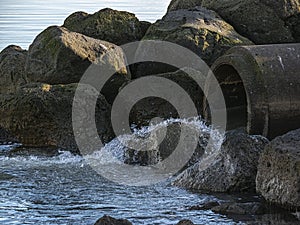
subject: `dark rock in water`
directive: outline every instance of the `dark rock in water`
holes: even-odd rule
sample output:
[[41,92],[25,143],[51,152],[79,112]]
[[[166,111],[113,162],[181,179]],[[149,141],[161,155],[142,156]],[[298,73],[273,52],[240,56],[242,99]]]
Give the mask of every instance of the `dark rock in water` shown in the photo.
[[201,205],[198,205],[190,207],[189,210],[210,210],[215,207],[220,205],[220,203],[215,201],[211,201],[213,202],[207,202]]
[[6,130],[4,128],[0,127],[0,145],[3,144],[7,144],[18,143],[19,141],[18,142],[17,138],[12,135]]
[[182,220],[178,222],[177,225],[194,225],[194,223],[190,220]]
[[287,213],[284,213],[284,215],[282,211],[280,213],[272,214],[255,215],[254,220],[254,221],[245,222],[244,224],[249,225],[299,225],[299,220],[292,215]]
[[26,83],[25,64],[26,63],[27,51],[22,49],[21,47],[13,45],[10,45],[0,52],[0,94],[7,93],[11,93],[15,91],[21,85]]
[[226,134],[226,138],[222,145],[220,151],[217,151],[206,157],[201,158],[201,160],[193,166],[189,168],[177,177],[174,183],[177,186],[184,187],[190,189],[203,190],[215,192],[238,192],[255,191],[255,181],[257,170],[258,158],[268,141],[267,139],[261,136],[250,136],[244,133],[235,131],[231,131]]
[[109,100],[113,99],[116,96],[121,85],[129,79],[130,77],[125,66],[125,57],[121,48],[111,43],[104,41],[94,39],[75,32],[71,32],[65,28],[56,26],[53,26],[48,28],[38,35],[29,48],[28,57],[26,64],[26,73],[30,82],[39,82],[53,85],[60,84],[65,84],[78,83],[89,66],[93,63],[99,66],[97,71],[95,71],[95,78],[101,77],[101,66],[105,65],[112,71],[112,75],[117,71],[115,75],[108,80],[101,92]]
[[242,1],[238,0],[186,0],[172,0],[168,10],[171,11],[181,9],[190,9],[196,6],[201,6],[215,11],[225,20],[229,23],[242,35],[248,38],[257,44],[285,43],[290,42],[297,42],[299,39],[299,30],[300,23],[296,20],[299,18],[300,8],[300,3],[296,0],[263,0],[259,1],[255,0],[246,0]]
[[277,204],[288,209],[300,209],[300,148],[299,150],[300,142],[300,129],[292,131],[271,141],[266,147],[259,159],[258,171],[256,181],[256,189],[268,202]]
[[[4,128],[17,137],[22,144],[27,147],[54,147],[66,149],[73,152],[78,152],[77,146],[74,137],[72,125],[72,109],[74,94],[78,84],[62,85],[32,84],[23,87],[13,95],[0,98],[0,126]],[[98,129],[98,133],[103,142],[111,141],[112,133],[110,121],[110,106],[106,101],[104,97],[100,94],[96,106],[96,112],[95,116]],[[98,92],[88,89],[87,94],[77,101],[83,101],[86,105],[93,104],[93,97],[88,96],[98,96]],[[79,120],[86,117],[86,112],[82,112],[82,116]],[[82,134],[86,133],[82,126]],[[75,123],[77,118],[73,118]]]
[[240,203],[232,202],[234,203],[222,203],[221,205],[213,207],[211,209],[213,212],[227,215],[231,214],[242,215],[257,215],[266,213],[266,209],[264,205],[260,203],[256,202]]
[[60,154],[58,149],[56,147],[40,148],[25,147],[19,146],[21,147],[17,147],[7,152],[6,156],[10,157],[23,156],[21,157],[28,156],[47,157],[52,157],[57,156]]
[[151,23],[137,20],[139,19],[133,14],[128,12],[115,10],[107,8],[99,11],[93,14],[89,14],[84,12],[76,12],[70,15],[65,21],[63,26],[67,28],[72,31],[80,33],[93,38],[107,41],[113,43],[117,45],[122,45],[130,42],[137,41],[141,40]]
[[[129,164],[136,164],[145,166],[155,164],[168,158],[174,151],[178,145],[179,140],[182,133],[182,129],[186,129],[186,138],[183,134],[183,142],[185,142],[185,145],[182,145],[180,149],[180,153],[183,156],[175,159],[177,160],[171,163],[174,165],[181,164],[185,165],[184,169],[194,164],[200,160],[205,151],[206,146],[210,135],[208,131],[207,132],[203,131],[201,132],[197,126],[191,124],[187,124],[176,122],[171,122],[166,125],[160,124],[145,136],[141,136],[137,135],[127,140],[126,146],[132,146],[132,148],[125,148],[125,152],[124,157],[125,162]],[[196,149],[191,149],[188,141],[184,141],[185,140],[193,137],[195,133],[199,135],[199,140],[197,140]],[[189,160],[185,163],[183,163],[184,158],[190,154]]]
[[97,221],[94,225],[132,225],[132,223],[127,220],[123,219],[116,219],[112,217],[108,216],[104,215],[106,216],[104,216]]
[[[253,43],[237,33],[232,26],[225,22],[216,12],[199,7],[189,10],[184,10],[172,11],[166,14],[162,19],[151,25],[143,39],[144,40],[157,40],[168,41],[180,45],[189,49],[199,56],[209,65],[210,65],[227,50],[232,47],[238,45],[250,45]],[[138,77],[166,72],[174,71],[174,68],[169,68],[164,65],[157,68],[148,64],[142,64],[138,66],[135,76]],[[149,53],[141,49],[137,49],[136,58],[138,58]]]
[[15,176],[5,173],[0,172],[0,181],[6,180],[10,180],[15,178]]
[[[164,119],[164,120],[172,118],[180,118],[177,111],[171,103],[161,98],[155,97],[149,97],[141,100],[134,105],[130,112],[130,123],[138,126],[136,127],[148,126],[153,118],[157,118],[158,117]],[[175,72],[161,74],[155,75],[160,78],[164,78],[174,82],[182,88],[183,88],[185,92],[189,94],[190,98],[193,100],[195,108],[198,112],[198,115],[201,115],[202,111],[203,99],[203,92],[201,88],[185,71],[192,75],[197,77],[205,83],[205,77],[199,72],[195,70],[184,68],[184,70],[179,70]],[[179,96],[175,99],[179,104],[184,105],[184,104],[179,103],[185,100]],[[171,85],[167,87],[171,90],[175,86]],[[156,84],[152,84],[153,86]]]

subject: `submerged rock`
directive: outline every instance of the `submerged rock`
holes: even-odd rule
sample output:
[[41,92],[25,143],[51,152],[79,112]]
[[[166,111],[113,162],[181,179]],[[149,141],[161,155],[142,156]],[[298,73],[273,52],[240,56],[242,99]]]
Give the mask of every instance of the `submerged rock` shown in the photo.
[[[168,41],[180,45],[189,49],[202,58],[208,65],[212,65],[213,62],[230,48],[237,45],[249,45],[253,43],[237,33],[232,26],[225,22],[216,12],[199,7],[197,7],[190,10],[181,10],[168,12],[162,19],[151,25],[143,39],[144,40],[157,40]],[[174,71],[174,68],[159,64],[156,66],[145,64],[138,65],[135,77],[139,77],[152,74]],[[136,55],[137,59],[144,54],[148,54],[142,49],[138,49]]]
[[223,203],[218,206],[212,207],[212,209],[211,209],[213,212],[228,215],[232,214],[239,215],[258,215],[266,213],[266,207],[262,204],[258,202],[252,202],[242,203],[232,202],[230,203]]
[[0,52],[0,94],[3,93],[10,93],[15,92],[17,88],[21,85],[26,83],[25,64],[26,63],[27,51],[22,49],[21,47],[13,45],[10,45]]
[[250,136],[244,133],[235,131],[231,131],[226,134],[226,138],[222,145],[221,149],[207,157],[202,158],[199,162],[186,170],[176,178],[174,185],[190,189],[203,190],[214,192],[236,192],[255,191],[255,181],[257,170],[258,159],[265,146],[268,142],[266,138],[259,136]]
[[99,11],[93,14],[89,14],[84,12],[76,12],[70,15],[65,21],[63,26],[67,28],[72,31],[80,33],[93,38],[107,41],[113,43],[117,45],[122,45],[130,42],[137,41],[141,40],[151,23],[137,20],[139,19],[133,14],[128,12],[115,10],[107,8]]
[[127,220],[123,219],[116,219],[112,217],[106,215],[104,216],[97,221],[94,225],[132,225],[132,223]]
[[260,158],[259,161],[258,171],[256,181],[256,190],[269,202],[277,204],[287,208],[288,209],[300,209],[300,148],[299,150],[300,142],[300,129],[292,131],[282,136],[276,138],[267,145]]
[[30,47],[26,64],[26,72],[29,82],[39,82],[53,85],[58,84],[65,84],[78,83],[87,69],[92,63],[99,65],[99,70],[95,72],[95,77],[101,77],[101,65],[106,65],[110,71],[118,71],[106,84],[101,93],[110,101],[117,95],[119,87],[130,78],[125,65],[125,57],[121,48],[111,43],[91,38],[78,33],[72,32],[63,27],[53,26],[48,28],[38,35]]
[[182,220],[178,222],[177,225],[194,225],[194,223],[190,220]]
[[[77,146],[74,137],[72,125],[72,107],[74,95],[78,84],[62,85],[32,84],[23,87],[13,95],[5,96],[0,97],[0,126],[4,128],[17,137],[22,144],[27,147],[54,147],[66,149],[73,152],[78,153]],[[111,140],[112,136],[110,121],[110,106],[100,93],[96,107],[96,121],[100,138],[105,142]],[[93,104],[93,98],[90,99],[84,95],[85,99],[78,99],[78,101],[84,101],[86,105]],[[83,112],[82,116],[88,116]],[[91,93],[91,96],[95,95],[95,93]],[[82,133],[85,133],[83,128]]]
[[173,0],[170,5],[168,11],[171,11],[181,9],[189,9],[196,6],[201,6],[215,11],[225,20],[229,23],[242,35],[248,38],[257,44],[265,44],[278,43],[295,42],[299,41],[300,24],[298,19],[300,11],[300,3],[296,0],[260,0],[262,1],[254,0],[226,0],[228,1],[220,0]]

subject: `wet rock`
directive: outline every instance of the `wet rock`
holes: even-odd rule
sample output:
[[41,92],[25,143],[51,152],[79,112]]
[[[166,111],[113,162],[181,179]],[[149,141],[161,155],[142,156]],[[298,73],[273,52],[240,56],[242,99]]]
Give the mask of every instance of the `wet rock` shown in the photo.
[[0,52],[0,94],[7,93],[11,93],[15,91],[21,85],[26,83],[25,66],[26,59],[27,55],[27,51],[22,49],[21,47],[13,45],[10,45]]
[[190,220],[182,220],[178,222],[177,225],[194,225],[194,223]]
[[72,31],[80,33],[93,38],[107,41],[113,43],[117,45],[122,45],[130,42],[137,41],[141,40],[151,23],[143,21],[139,21],[137,17],[133,14],[128,12],[115,10],[107,8],[99,11],[93,14],[89,14],[84,12],[76,12],[70,15],[65,21],[63,26],[67,28]]
[[[182,10],[172,11],[166,14],[162,19],[151,25],[143,39],[144,40],[160,40],[172,42],[187,48],[194,52],[204,60],[208,65],[212,65],[212,63],[226,51],[230,48],[237,45],[250,45],[253,43],[237,33],[232,26],[226,22],[216,13],[210,10],[204,8],[198,7],[191,10]],[[139,77],[152,74],[174,71],[174,67],[159,64],[156,66],[150,63],[145,63],[137,66],[135,77]],[[136,55],[137,58],[142,57],[143,54],[149,54],[142,49],[138,49]]]
[[[153,118],[160,118],[165,120],[172,118],[180,118],[176,109],[172,104],[164,99],[156,97],[149,97],[141,100],[134,105],[130,112],[130,123],[136,125],[137,127],[148,126]],[[201,73],[195,70],[184,68],[184,70],[179,70],[175,72],[160,74],[156,75],[157,77],[169,79],[166,81],[172,81],[176,84],[183,88],[186,93],[188,93],[194,104],[192,107],[195,107],[200,116],[202,112],[203,98],[203,92],[200,86],[184,71],[188,71],[188,73],[200,78],[204,85],[205,77]],[[183,105],[184,98],[177,96],[175,100],[180,103],[178,105]],[[174,86],[172,85],[168,85],[168,91],[172,90]],[[154,82],[151,86],[155,86]],[[176,94],[179,95],[179,93]]]
[[[182,135],[182,144],[180,147],[180,157],[175,157],[176,162],[171,160],[172,165],[183,164],[184,168],[186,168],[198,162],[204,153],[210,135],[209,131],[204,129],[202,131],[196,124],[188,123],[182,123],[174,121],[170,121],[168,122],[159,124],[150,131],[141,135],[137,134],[133,136],[129,136],[129,138],[124,140],[127,147],[124,151],[125,153],[125,162],[129,164],[148,165],[152,165],[164,160],[171,156],[174,152],[179,143],[180,137]],[[195,149],[191,149],[190,141],[194,136],[196,133],[200,139],[196,141],[196,145]],[[190,157],[186,160],[185,160],[187,156]],[[183,130],[186,132],[183,135]]]
[[127,220],[123,219],[116,219],[112,217],[106,215],[104,216],[97,221],[94,225],[132,225],[132,223]]
[[256,182],[256,190],[268,201],[280,205],[289,209],[300,209],[300,148],[299,150],[300,142],[300,129],[292,131],[282,136],[276,138],[268,144],[260,157]]
[[186,170],[176,178],[174,185],[190,189],[203,190],[215,192],[238,192],[255,191],[255,179],[257,171],[258,158],[268,141],[267,139],[261,136],[250,136],[244,133],[235,131],[228,132],[220,150],[213,153],[206,157],[201,158],[199,162]]
[[[55,147],[69,150],[73,152],[78,153],[77,145],[74,138],[72,123],[72,119],[75,123],[78,118],[72,118],[73,97],[78,84],[62,85],[34,84],[30,84],[19,89],[15,94],[0,98],[0,126],[4,128],[17,137],[22,144],[27,147]],[[96,106],[96,112],[95,116],[99,135],[103,142],[111,141],[112,135],[110,120],[110,106],[106,101],[104,97],[100,94]],[[88,96],[98,96],[99,93],[95,93],[89,89],[83,97],[76,100],[86,103],[86,105],[93,104],[93,97]],[[81,120],[86,116],[90,116],[83,112]],[[83,126],[82,134],[86,133]]]
[[215,201],[211,201],[213,202],[207,202],[203,204],[190,207],[189,210],[210,210],[215,207],[220,205],[220,203]]
[[134,138],[130,137],[125,143],[127,147],[125,151],[124,152],[124,161],[126,164],[137,165],[145,166],[149,165],[153,165],[159,162],[160,160],[160,154],[157,142],[158,141],[154,138],[144,137],[136,135],[134,135]]
[[60,154],[59,149],[58,149],[55,147],[50,147],[36,148],[28,147],[16,146],[18,147],[14,148],[6,153],[6,156],[11,157],[15,157],[19,156],[24,157],[28,156],[45,157],[52,157],[57,156]]
[[38,35],[29,48],[28,57],[26,64],[26,73],[30,82],[39,82],[53,85],[58,84],[65,84],[78,83],[87,69],[92,63],[98,65],[99,67],[98,71],[95,71],[95,78],[100,77],[101,75],[101,66],[106,65],[109,71],[118,72],[109,80],[108,80],[101,92],[110,100],[116,96],[121,85],[130,78],[130,77],[125,66],[125,57],[121,48],[111,43],[91,38],[78,33],[69,31],[65,28],[56,26],[53,26],[48,28]]
[[213,212],[227,215],[231,214],[242,215],[255,215],[264,214],[266,211],[266,209],[264,205],[258,202],[254,202],[240,203],[232,202],[234,203],[222,203],[221,205],[213,207],[211,209]]
[[250,225],[267,225],[265,224],[272,225],[297,225],[299,224],[299,220],[292,215],[282,211],[279,213],[271,214],[257,215],[255,216],[254,221],[245,222],[245,224]]
[[0,181],[10,180],[15,178],[15,176],[13,176],[13,175],[1,172],[0,173]]

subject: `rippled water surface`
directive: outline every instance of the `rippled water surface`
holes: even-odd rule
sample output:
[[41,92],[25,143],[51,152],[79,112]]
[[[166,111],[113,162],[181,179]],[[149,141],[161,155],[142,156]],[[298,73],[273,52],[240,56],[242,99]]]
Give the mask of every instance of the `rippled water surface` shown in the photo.
[[180,219],[191,218],[200,224],[233,224],[231,220],[208,211],[200,212],[187,210],[187,207],[214,198],[209,196],[192,194],[168,185],[167,183],[146,187],[130,187],[118,185],[104,179],[92,170],[89,166],[85,164],[82,158],[70,155],[70,153],[66,152],[61,155],[53,158],[21,157],[7,158],[3,156],[0,160],[1,171],[0,178],[0,224],[73,224],[93,224],[99,218],[106,214],[116,217],[129,219],[135,224],[176,224]]
[[33,41],[34,37],[47,27],[51,25],[61,25],[67,16],[76,11],[85,11],[89,13],[95,12],[103,8],[108,7],[115,9],[127,11],[135,13],[140,20],[145,20],[153,22],[162,17],[165,13],[170,0],[153,0],[149,1],[145,0],[67,0],[53,0],[49,1],[41,0],[0,0],[0,50],[10,44],[15,44],[27,49],[31,42]]

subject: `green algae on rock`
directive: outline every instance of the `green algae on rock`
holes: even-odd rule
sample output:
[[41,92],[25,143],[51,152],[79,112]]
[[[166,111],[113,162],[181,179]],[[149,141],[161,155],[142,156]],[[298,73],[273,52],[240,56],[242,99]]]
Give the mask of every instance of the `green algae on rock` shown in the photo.
[[[30,84],[19,89],[15,94],[11,95],[1,96],[0,101],[0,126],[4,128],[17,137],[23,146],[32,147],[49,147],[51,146],[68,150],[79,154],[73,133],[72,122],[72,109],[74,94],[77,88],[77,84],[61,85],[37,84]],[[100,93],[96,106],[96,112],[95,116],[99,135],[103,142],[107,142],[111,140],[112,136],[110,121],[110,106],[106,101],[104,97]],[[93,104],[91,99],[85,97],[84,101],[86,105]]]
[[[237,45],[250,45],[253,43],[237,33],[232,26],[225,22],[216,12],[199,7],[197,7],[190,10],[180,10],[168,12],[162,19],[151,25],[143,39],[144,40],[159,40],[172,42],[187,48],[194,52],[204,60],[208,65],[212,65],[213,62],[230,48]],[[150,69],[149,65],[146,66],[142,64],[137,67],[135,76],[137,77],[166,72],[170,72],[169,68],[163,67],[166,71],[160,68],[154,66]],[[138,57],[142,54],[146,54],[148,53],[138,49],[135,57]]]
[[107,98],[113,98],[117,93],[120,85],[124,82],[130,79],[130,75],[127,71],[125,64],[125,57],[121,48],[111,43],[104,41],[91,38],[78,33],[69,31],[65,28],[56,26],[51,26],[38,35],[30,47],[26,64],[26,72],[29,82],[39,82],[53,85],[58,84],[65,84],[78,83],[87,69],[92,64],[96,64],[100,68],[97,72],[96,76],[101,76],[101,66],[104,65],[112,71],[117,71],[113,79],[109,80],[109,88],[103,89],[102,92]]
[[248,38],[256,44],[265,44],[280,43],[295,42],[299,41],[300,27],[300,23],[298,19],[300,12],[300,4],[298,0],[225,0],[172,0],[167,11],[172,11],[180,9],[190,9],[196,6],[201,6],[215,11],[225,20],[229,23],[242,35]]
[[122,45],[130,42],[137,41],[141,40],[150,25],[150,23],[143,21],[139,21],[137,17],[133,14],[128,12],[115,10],[107,8],[99,11],[93,14],[89,14],[84,12],[76,12],[70,15],[64,22],[63,26],[67,28],[72,31],[84,34],[93,38],[107,41],[113,43],[117,45]]
[[15,91],[21,85],[26,83],[25,66],[27,54],[27,51],[22,49],[21,47],[13,45],[10,45],[0,52],[0,93],[11,93]]

